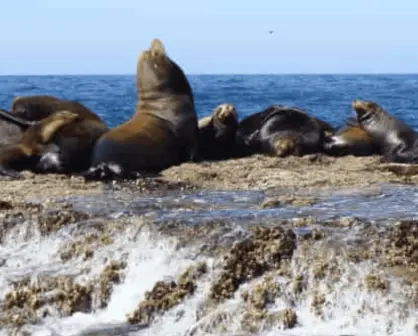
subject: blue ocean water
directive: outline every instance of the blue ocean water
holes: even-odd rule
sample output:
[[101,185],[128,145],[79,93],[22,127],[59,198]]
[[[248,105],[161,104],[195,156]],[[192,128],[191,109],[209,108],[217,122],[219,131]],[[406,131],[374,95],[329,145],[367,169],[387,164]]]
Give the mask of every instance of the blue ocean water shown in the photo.
[[[227,102],[235,104],[241,118],[275,103],[296,106],[307,110],[312,114],[336,126],[341,125],[347,116],[352,115],[350,104],[354,98],[374,101],[418,130],[418,75],[188,75],[194,92],[197,110],[199,117],[209,114],[216,105]],[[13,97],[20,95],[48,94],[81,102],[103,117],[110,126],[114,126],[128,119],[135,109],[136,97],[135,75],[121,75],[75,76],[0,76],[0,107],[9,109]]]

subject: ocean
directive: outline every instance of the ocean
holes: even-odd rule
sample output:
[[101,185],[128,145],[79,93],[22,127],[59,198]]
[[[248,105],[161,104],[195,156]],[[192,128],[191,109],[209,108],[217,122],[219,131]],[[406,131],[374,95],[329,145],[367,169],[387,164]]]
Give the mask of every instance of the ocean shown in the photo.
[[[188,75],[194,93],[198,117],[208,115],[220,103],[231,103],[235,105],[241,118],[261,110],[272,104],[282,104],[300,107],[336,126],[341,125],[347,116],[352,115],[350,104],[353,99],[373,100],[415,128],[418,127],[416,110],[418,106],[418,75]],[[10,108],[12,98],[19,95],[48,94],[81,102],[104,118],[110,126],[114,126],[129,118],[135,110],[136,97],[135,76],[106,76],[0,76],[0,106],[6,109]]]
[[[31,184],[32,189],[41,188],[32,201],[48,204],[71,204],[74,209],[102,216],[81,220],[44,234],[40,228],[44,224],[35,211],[28,220],[24,212],[12,215],[6,214],[1,192],[0,229],[0,335],[69,336],[213,336],[396,336],[418,336],[418,288],[396,279],[381,269],[374,259],[356,260],[333,254],[345,243],[355,250],[362,238],[362,248],[373,250],[367,239],[377,238],[377,242],[395,249],[388,241],[393,236],[386,235],[388,219],[414,219],[418,212],[418,188],[414,185],[386,185],[362,189],[337,189],[314,193],[315,202],[293,206],[291,201],[271,207],[259,208],[265,200],[290,190],[215,190],[195,192],[168,192],[157,197],[143,195],[138,187],[116,187],[93,195],[71,194],[55,200],[48,196],[48,188],[38,182]],[[301,108],[335,126],[341,126],[347,117],[352,116],[351,103],[353,99],[373,100],[418,131],[418,75],[189,75],[199,118],[208,115],[220,103],[233,103],[236,107],[240,118],[261,110],[272,104],[283,104]],[[207,303],[208,294],[222,272],[223,249],[210,255],[210,247],[241,241],[248,232],[247,225],[256,223],[260,226],[274,224],[280,219],[308,218],[312,217],[335,221],[332,227],[307,221],[291,227],[301,237],[319,227],[330,238],[331,244],[322,250],[321,237],[309,247],[302,237],[286,270],[243,282],[233,297],[213,306]],[[13,96],[47,94],[81,102],[98,114],[112,127],[130,118],[136,108],[135,76],[97,76],[0,76],[0,108],[10,109]],[[43,306],[37,313],[36,323],[25,323],[22,329],[2,328],[2,318],[7,315],[6,294],[11,291],[13,282],[29,277],[34,284],[61,276],[82,283],[100,281],[105,266],[112,260],[124,260],[121,282],[115,282],[105,306],[101,306],[97,294],[86,311],[77,303],[72,314],[63,314],[64,308],[57,303],[51,304],[55,288],[40,296]],[[147,328],[136,328],[125,322],[158,281],[172,281],[192,264],[205,261],[209,270],[200,280],[194,294],[160,316]],[[211,227],[214,221],[221,224],[206,232],[180,230],[184,235],[159,235],[143,223],[150,221],[157,227],[166,225],[169,233],[175,220],[191,227]],[[404,224],[411,230],[410,241],[412,247],[417,222]],[[288,320],[270,320],[265,316],[283,316],[283,311],[290,316]],[[11,181],[7,195],[20,192]],[[413,260],[415,251],[399,250]],[[265,311],[259,307],[260,294],[265,302]],[[295,171],[302,177],[304,171],[298,166]],[[75,256],[64,258],[72,248]],[[221,225],[226,222],[233,226],[230,230]],[[249,298],[244,304],[243,297],[247,291]],[[281,171],[286,177],[290,168]],[[255,311],[250,317],[248,306]],[[298,319],[292,322],[292,311]],[[266,288],[273,281],[276,287]],[[111,228],[99,229],[107,224]]]

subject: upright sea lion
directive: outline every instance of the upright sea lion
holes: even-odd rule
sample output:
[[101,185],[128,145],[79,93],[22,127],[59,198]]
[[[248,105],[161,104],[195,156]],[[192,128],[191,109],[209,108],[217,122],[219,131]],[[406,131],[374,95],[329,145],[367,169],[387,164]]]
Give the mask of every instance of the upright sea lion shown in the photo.
[[344,156],[348,155],[359,156],[368,156],[380,153],[379,152],[379,146],[375,143],[370,135],[364,130],[361,127],[356,120],[349,118],[347,121],[345,126],[340,129],[334,134],[325,136],[324,151],[327,155],[334,156]]
[[410,127],[394,116],[389,114],[386,110],[373,101],[359,100],[352,101],[352,107],[356,113],[359,124],[372,138],[374,142],[378,144],[380,148],[380,154],[382,154],[386,161],[401,163],[414,163],[418,162],[418,134]]
[[135,113],[130,120],[112,129],[100,137],[95,146],[92,163],[92,168],[83,175],[87,178],[103,178],[124,177],[133,173],[157,173],[164,169],[191,159],[195,155],[198,138],[198,126],[192,89],[182,69],[167,54],[162,43],[159,39],[153,39],[150,47],[139,55],[137,66],[137,80],[138,100]]
[[239,125],[236,135],[237,150],[238,156],[245,156],[257,153],[262,153],[282,157],[289,155],[301,156],[322,151],[325,132],[322,125],[319,124],[317,120],[309,115],[304,111],[297,108],[280,105],[271,105],[266,109],[250,116],[242,120]]
[[199,160],[221,160],[230,158],[234,155],[235,149],[235,135],[238,125],[238,116],[234,105],[230,104],[221,104],[216,107],[210,116],[200,119],[198,124],[199,128],[198,156]]
[[42,154],[46,147],[53,139],[62,127],[75,121],[78,117],[78,115],[67,111],[59,111],[52,115],[36,123],[35,123],[24,131],[19,139],[16,143],[0,148],[0,175],[17,178],[21,177],[17,170],[32,169],[36,161]]
[[20,117],[28,120],[39,121],[61,110],[66,110],[79,115],[78,121],[65,125],[54,139],[54,144],[50,146],[38,163],[38,168],[40,172],[71,173],[84,171],[90,167],[92,151],[95,143],[99,137],[108,130],[106,123],[96,114],[79,102],[60,99],[52,96],[43,95],[39,96],[27,96],[17,97],[13,100],[12,107],[12,113]]

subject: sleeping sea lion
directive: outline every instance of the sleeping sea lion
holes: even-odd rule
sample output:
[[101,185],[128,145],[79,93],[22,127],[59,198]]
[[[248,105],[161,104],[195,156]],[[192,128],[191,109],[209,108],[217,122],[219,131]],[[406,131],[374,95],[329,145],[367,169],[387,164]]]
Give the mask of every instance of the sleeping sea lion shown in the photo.
[[88,179],[123,177],[133,176],[137,173],[157,173],[166,168],[192,159],[196,153],[198,137],[198,126],[192,89],[182,69],[167,55],[162,42],[158,39],[153,39],[150,48],[142,52],[139,56],[137,64],[137,81],[138,99],[135,113],[131,119],[107,132],[100,137],[95,146],[92,161],[92,168],[83,175]]
[[240,122],[238,128],[236,135],[237,151],[238,156],[245,156],[260,153],[281,157],[291,155],[300,156],[308,154],[317,153],[322,151],[325,131],[315,118],[312,117],[302,110],[297,108],[280,105],[272,105],[262,111],[251,115]]
[[238,116],[234,105],[230,104],[221,104],[216,107],[210,116],[200,119],[198,124],[199,128],[199,140],[197,153],[199,160],[221,160],[230,158],[234,155],[235,147],[235,135],[238,124]]
[[90,167],[92,151],[95,143],[101,135],[108,131],[108,127],[104,121],[96,114],[79,102],[60,99],[56,97],[44,95],[37,96],[25,96],[17,97],[13,100],[12,107],[12,113],[27,120],[38,121],[48,117],[58,111],[63,110],[69,111],[78,115],[80,117],[75,121],[63,126],[57,137],[54,138],[54,142],[39,160],[38,167],[39,172],[48,172],[69,174],[84,171]]
[[418,162],[418,135],[413,129],[394,116],[389,114],[386,110],[373,101],[359,100],[352,101],[352,107],[356,113],[358,122],[363,130],[367,132],[379,147],[380,151],[386,161],[400,163],[414,163]]
[[67,111],[60,111],[40,121],[35,123],[24,131],[16,143],[0,148],[0,175],[17,178],[22,176],[16,171],[28,169],[32,170],[36,161],[42,154],[46,147],[53,139],[62,127],[75,121],[78,117],[78,115]]
[[374,155],[379,153],[379,146],[375,143],[373,141],[372,137],[364,130],[361,127],[356,120],[350,118],[346,121],[346,125],[340,129],[334,134],[330,135],[326,135],[324,143],[324,151],[327,155],[334,156],[344,156],[348,155],[359,156],[367,156]]

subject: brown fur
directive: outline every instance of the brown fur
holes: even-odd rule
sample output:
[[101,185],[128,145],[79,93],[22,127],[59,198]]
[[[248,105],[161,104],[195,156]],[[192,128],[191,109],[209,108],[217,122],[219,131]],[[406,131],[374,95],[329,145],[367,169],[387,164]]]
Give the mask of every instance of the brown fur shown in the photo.
[[285,157],[291,155],[298,155],[297,150],[297,145],[295,141],[292,137],[282,137],[278,136],[280,137],[275,138],[273,147],[275,152],[271,154],[274,156],[281,157]]
[[20,138],[15,144],[3,147],[0,151],[0,160],[1,172],[12,171],[14,165],[20,166],[21,165],[26,168],[24,164],[31,165],[25,161],[34,156],[39,156],[42,154],[46,147],[53,139],[62,127],[75,121],[78,117],[78,115],[67,111],[60,111],[36,123],[23,132]]
[[374,142],[371,136],[358,125],[347,125],[333,135],[327,137],[324,146],[325,153],[332,156],[344,156],[348,155],[359,156],[368,156],[378,154],[379,150],[378,146]]
[[173,165],[189,160],[194,153],[198,137],[197,117],[195,111],[193,94],[189,83],[181,68],[168,57],[161,40],[155,39],[151,42],[151,47],[140,54],[137,65],[137,78],[138,100],[135,113],[130,120],[112,129],[101,137],[96,144],[94,152],[92,165],[97,167],[103,164],[117,164],[124,172],[132,172],[159,171]]
[[64,126],[54,141],[53,153],[48,153],[41,159],[38,167],[40,171],[62,173],[70,173],[84,171],[90,166],[91,156],[94,145],[97,139],[109,129],[104,121],[96,114],[82,104],[71,100],[63,100],[56,97],[44,95],[27,96],[17,97],[13,100],[12,109],[12,113],[25,119],[38,121],[48,117],[58,111],[63,110],[71,111],[79,116],[78,120],[70,124]]

